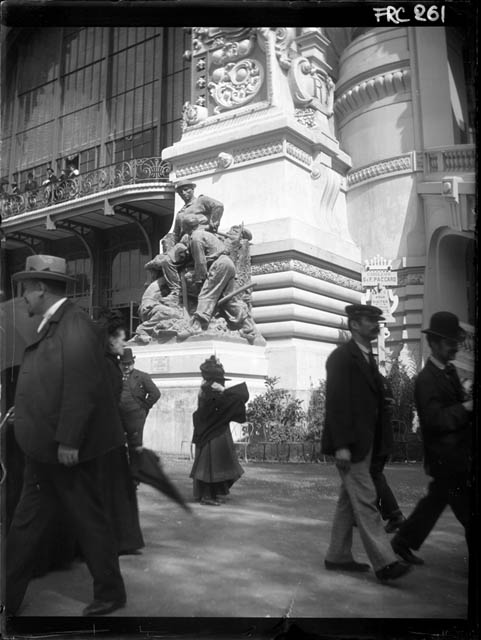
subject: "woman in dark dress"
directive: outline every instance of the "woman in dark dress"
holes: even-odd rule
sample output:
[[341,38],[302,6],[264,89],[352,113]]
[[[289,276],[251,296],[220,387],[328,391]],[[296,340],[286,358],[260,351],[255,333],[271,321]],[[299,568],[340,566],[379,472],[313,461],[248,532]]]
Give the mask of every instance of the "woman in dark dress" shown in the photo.
[[193,488],[194,498],[204,505],[219,506],[228,494],[232,486],[244,472],[238,460],[230,428],[230,421],[246,422],[245,405],[249,397],[245,383],[226,389],[225,384],[226,379],[223,366],[214,355],[200,366],[203,379],[198,398],[198,408],[193,415],[194,429],[193,442],[196,446],[195,457],[190,476],[193,480]]
[[[136,488],[131,475],[126,443],[123,447],[114,450],[105,455],[104,474],[104,498],[107,509],[111,517],[112,524],[117,543],[119,555],[139,553],[144,544],[142,533],[140,528]],[[119,359],[122,354],[126,338],[126,332],[122,324],[123,320],[112,313],[107,320],[107,336],[106,356],[112,385],[119,406],[122,387],[122,372],[119,365]]]

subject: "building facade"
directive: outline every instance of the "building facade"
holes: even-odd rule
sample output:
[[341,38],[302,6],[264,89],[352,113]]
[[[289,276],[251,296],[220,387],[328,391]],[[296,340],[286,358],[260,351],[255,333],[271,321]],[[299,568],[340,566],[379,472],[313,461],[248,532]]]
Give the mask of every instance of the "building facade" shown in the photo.
[[[101,306],[120,308],[132,329],[147,277],[143,265],[159,251],[160,240],[171,228],[177,203],[172,183],[181,178],[195,179],[197,190],[225,203],[224,227],[243,222],[252,231],[253,315],[267,342],[267,372],[301,395],[324,376],[325,357],[346,334],[345,305],[362,300],[361,273],[366,261],[381,255],[397,273],[399,302],[389,327],[388,350],[420,365],[424,356],[420,330],[439,309],[456,312],[469,334],[457,363],[467,376],[472,370],[475,299],[474,264],[475,192],[474,101],[474,38],[454,28],[405,26],[392,28],[209,28],[111,27],[10,29],[3,36],[5,71],[3,98],[2,169],[3,290],[15,296],[8,276],[23,266],[27,254],[44,252],[64,256],[77,279],[71,293],[93,316]],[[44,185],[49,166],[60,181]],[[25,191],[30,172],[39,188]]]

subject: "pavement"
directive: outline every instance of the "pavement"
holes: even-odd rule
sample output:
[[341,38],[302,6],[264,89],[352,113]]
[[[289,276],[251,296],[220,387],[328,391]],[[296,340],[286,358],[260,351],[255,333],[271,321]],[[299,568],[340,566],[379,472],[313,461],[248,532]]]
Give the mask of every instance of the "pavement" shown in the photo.
[[[372,572],[360,575],[325,571],[323,566],[339,485],[337,470],[330,464],[312,464],[246,463],[244,476],[235,484],[227,503],[217,508],[192,503],[193,515],[189,515],[151,487],[140,485],[138,495],[141,524],[146,544],[141,555],[121,556],[120,562],[128,593],[127,607],[112,614],[117,617],[154,617],[331,618],[408,618],[465,619],[467,612],[468,561],[463,529],[447,508],[420,552],[426,563],[401,579],[386,585],[379,583]],[[83,562],[75,562],[69,569],[53,572],[31,582],[19,616],[79,616],[93,594],[90,575]],[[386,474],[405,514],[409,514],[426,487],[427,479],[420,464],[388,466]],[[189,501],[192,494],[189,460],[164,459],[164,469]],[[357,533],[355,533],[354,556],[359,562],[367,560]]]

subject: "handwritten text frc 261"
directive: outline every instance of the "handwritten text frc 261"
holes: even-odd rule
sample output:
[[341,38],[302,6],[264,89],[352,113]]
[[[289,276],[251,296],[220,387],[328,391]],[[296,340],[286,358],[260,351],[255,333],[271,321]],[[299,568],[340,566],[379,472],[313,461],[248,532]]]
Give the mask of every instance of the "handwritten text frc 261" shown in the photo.
[[383,22],[393,24],[399,24],[412,22],[432,24],[444,24],[445,20],[445,5],[436,5],[415,4],[415,5],[406,7],[389,5],[381,7],[373,8],[375,18],[377,23]]

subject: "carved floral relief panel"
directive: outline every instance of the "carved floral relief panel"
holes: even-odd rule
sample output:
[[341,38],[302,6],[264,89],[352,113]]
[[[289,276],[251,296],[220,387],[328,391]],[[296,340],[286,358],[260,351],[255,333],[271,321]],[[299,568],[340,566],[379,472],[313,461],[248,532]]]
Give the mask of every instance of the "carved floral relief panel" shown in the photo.
[[266,54],[258,44],[258,30],[254,28],[242,27],[229,28],[225,27],[193,27],[192,32],[192,50],[185,53],[192,61],[192,100],[184,106],[184,125],[189,126],[198,123],[209,116],[225,112],[256,102],[265,100],[267,96],[266,86]]

